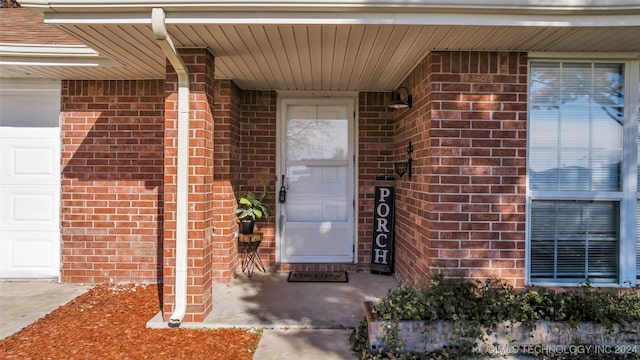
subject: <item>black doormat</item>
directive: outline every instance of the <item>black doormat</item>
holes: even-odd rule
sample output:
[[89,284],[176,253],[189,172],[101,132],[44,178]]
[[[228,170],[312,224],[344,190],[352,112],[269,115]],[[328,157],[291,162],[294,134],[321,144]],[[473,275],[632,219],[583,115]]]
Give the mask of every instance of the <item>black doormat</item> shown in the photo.
[[348,282],[348,277],[347,272],[343,271],[291,271],[288,277],[288,282]]

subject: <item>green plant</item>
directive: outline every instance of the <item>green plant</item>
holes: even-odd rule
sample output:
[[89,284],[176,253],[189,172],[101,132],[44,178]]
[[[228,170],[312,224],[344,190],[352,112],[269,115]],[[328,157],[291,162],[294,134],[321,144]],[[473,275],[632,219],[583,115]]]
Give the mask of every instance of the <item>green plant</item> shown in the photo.
[[445,320],[454,322],[455,337],[450,339],[449,346],[435,353],[418,355],[418,359],[444,359],[465,358],[473,355],[475,340],[484,338],[497,328],[498,324],[506,324],[507,328],[516,322],[534,331],[536,321],[561,321],[576,325],[580,322],[592,322],[601,324],[610,329],[615,325],[623,325],[628,322],[640,321],[640,292],[631,290],[620,296],[615,296],[608,290],[591,286],[589,280],[583,285],[558,294],[544,287],[532,287],[524,291],[517,291],[500,279],[490,278],[484,281],[470,281],[459,278],[446,278],[441,275],[434,275],[427,281],[418,279],[412,283],[403,283],[388,292],[386,296],[380,299],[374,310],[378,319],[385,321],[384,351],[377,354],[370,354],[367,349],[366,324],[360,326],[353,348],[360,354],[362,359],[396,358],[408,359],[415,355],[399,354],[399,350],[402,346],[398,331],[399,321],[430,321]]
[[580,322],[591,322],[604,325],[607,329],[612,330],[614,324],[623,324],[629,321],[635,321],[640,319],[640,307],[637,301],[639,295],[635,292],[630,292],[622,296],[615,296],[609,291],[598,288],[592,286],[589,279],[583,284],[571,291],[561,294],[563,307],[562,312],[563,317],[561,320],[567,321],[573,324]]
[[240,197],[238,201],[240,207],[235,212],[239,220],[243,222],[254,221],[263,217],[267,218],[270,214],[270,207],[266,204],[262,203],[266,200],[271,199],[271,195],[267,193],[266,185],[263,189],[262,194],[258,197],[252,192],[247,192],[245,196]]
[[519,302],[513,313],[513,319],[523,323],[532,329],[534,321],[541,320],[559,320],[565,318],[566,307],[564,298],[556,295],[555,292],[543,287],[533,287],[518,295],[517,299]]

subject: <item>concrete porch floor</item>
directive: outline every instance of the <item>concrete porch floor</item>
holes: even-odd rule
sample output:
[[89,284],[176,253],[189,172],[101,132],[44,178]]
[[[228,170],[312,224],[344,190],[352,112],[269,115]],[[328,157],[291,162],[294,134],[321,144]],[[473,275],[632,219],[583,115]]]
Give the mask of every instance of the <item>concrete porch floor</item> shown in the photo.
[[[396,287],[398,283],[393,276],[379,275],[367,273],[348,273],[349,282],[345,283],[287,283],[288,272],[271,272],[266,274],[257,272],[250,278],[243,273],[238,273],[235,279],[229,284],[213,284],[213,310],[203,323],[182,323],[181,328],[232,328],[263,329],[263,334],[254,356],[254,360],[277,360],[294,359],[317,360],[354,360],[358,357],[350,351],[349,338],[353,329],[364,316],[363,301],[374,300],[386,295],[388,290]],[[146,325],[152,328],[168,327],[159,314]]]
[[[251,278],[241,272],[229,283],[225,284],[217,283],[213,285],[213,310],[203,323],[182,323],[181,328],[224,328],[287,329],[353,329],[364,316],[363,301],[374,300],[387,294],[388,290],[396,287],[398,283],[393,276],[348,272],[348,283],[333,283],[287,282],[288,272],[255,272]],[[158,314],[146,326],[153,328],[159,328],[168,326]]]
[[339,329],[354,328],[364,315],[362,304],[368,300],[373,300],[386,295],[389,289],[396,287],[398,283],[393,276],[364,273],[348,273],[348,283],[297,283],[287,282],[288,272],[277,272],[265,274],[257,272],[250,278],[241,272],[230,284],[215,284],[213,290],[213,310],[204,323],[208,327],[244,327],[284,329],[289,328]]

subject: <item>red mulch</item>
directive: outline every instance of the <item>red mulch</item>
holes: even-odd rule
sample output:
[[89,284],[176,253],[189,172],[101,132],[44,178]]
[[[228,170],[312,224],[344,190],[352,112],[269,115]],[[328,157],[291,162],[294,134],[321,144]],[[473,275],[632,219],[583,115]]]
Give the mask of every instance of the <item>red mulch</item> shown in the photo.
[[160,308],[157,285],[99,285],[67,304],[60,307],[35,323],[5,339],[0,341],[0,358],[5,359],[199,359],[252,359],[259,340],[260,335],[253,332],[236,329],[204,330],[170,329],[146,329],[146,322],[156,315]]

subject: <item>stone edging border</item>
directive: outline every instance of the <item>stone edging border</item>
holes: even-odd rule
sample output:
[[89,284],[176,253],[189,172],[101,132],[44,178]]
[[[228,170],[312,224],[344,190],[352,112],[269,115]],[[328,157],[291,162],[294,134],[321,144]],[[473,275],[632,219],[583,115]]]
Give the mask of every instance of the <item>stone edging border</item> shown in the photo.
[[[616,325],[610,330],[601,324],[587,323],[579,323],[574,326],[566,322],[537,321],[534,331],[520,323],[502,323],[488,336],[483,340],[475,340],[476,351],[481,354],[504,355],[523,353],[565,353],[640,354],[640,322],[633,322],[622,326]],[[445,347],[457,346],[450,341],[454,336],[454,324],[450,321],[399,321],[398,326],[398,335],[401,351],[409,353],[427,353],[437,351]],[[378,319],[373,311],[375,304],[369,301],[364,303],[365,319],[367,323],[370,350],[376,352],[384,347],[385,321]]]

